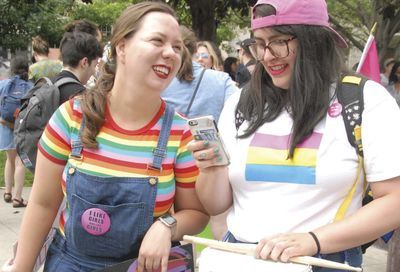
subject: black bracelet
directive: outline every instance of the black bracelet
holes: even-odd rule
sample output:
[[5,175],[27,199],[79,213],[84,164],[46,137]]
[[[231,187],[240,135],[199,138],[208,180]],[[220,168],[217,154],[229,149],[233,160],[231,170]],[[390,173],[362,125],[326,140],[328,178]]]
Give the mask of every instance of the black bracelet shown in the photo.
[[320,254],[321,246],[320,248],[320,243],[316,235],[314,235],[316,234],[312,232],[308,232],[312,237],[313,238],[315,242],[317,247],[317,251],[316,255],[319,255]]

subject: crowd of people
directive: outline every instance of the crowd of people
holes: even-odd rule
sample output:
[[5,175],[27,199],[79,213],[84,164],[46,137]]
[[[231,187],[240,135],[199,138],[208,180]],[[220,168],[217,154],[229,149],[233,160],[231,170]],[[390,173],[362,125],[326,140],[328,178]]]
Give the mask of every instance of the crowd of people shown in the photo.
[[[3,200],[17,208],[26,207],[18,238],[18,249],[10,271],[31,271],[55,219],[59,218],[58,227],[47,253],[44,271],[91,271],[103,269],[131,258],[138,258],[138,271],[166,271],[170,249],[182,240],[183,235],[197,235],[210,223],[214,238],[228,242],[257,244],[255,258],[286,262],[292,257],[305,255],[357,266],[362,266],[361,246],[400,226],[400,170],[397,159],[400,148],[400,127],[383,121],[388,115],[394,120],[400,120],[400,61],[393,58],[384,60],[380,84],[368,79],[363,86],[362,141],[363,157],[358,156],[347,135],[336,87],[344,76],[360,76],[346,68],[343,51],[347,44],[343,37],[330,26],[327,6],[324,0],[259,0],[252,8],[251,37],[238,42],[236,54],[223,59],[217,46],[209,41],[199,41],[192,30],[179,24],[175,12],[169,5],[158,2],[143,2],[127,7],[116,21],[107,45],[102,45],[102,35],[95,23],[85,20],[74,21],[67,25],[60,44],[60,60],[50,60],[48,43],[38,36],[32,39],[33,56],[29,67],[29,58],[18,56],[11,61],[11,78],[0,81],[0,99],[10,94],[10,83],[13,77],[21,81],[12,90],[26,93],[41,77],[49,77],[54,84],[68,77],[72,82],[61,85],[59,106],[47,124],[39,141],[32,191],[28,201],[22,198],[25,168],[16,151],[12,124],[0,118],[0,147],[7,155],[4,176],[5,189]],[[219,134],[230,156],[229,165],[220,165],[221,151],[211,141],[194,139],[187,123],[188,118],[211,115],[218,124]],[[367,182],[374,199],[367,205],[361,205]],[[343,270],[315,267],[314,272],[338,272]]]

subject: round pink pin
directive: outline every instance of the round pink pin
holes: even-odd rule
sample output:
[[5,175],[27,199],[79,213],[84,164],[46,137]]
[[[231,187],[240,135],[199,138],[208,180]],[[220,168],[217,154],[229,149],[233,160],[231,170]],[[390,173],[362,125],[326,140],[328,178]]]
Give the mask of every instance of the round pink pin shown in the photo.
[[328,112],[329,116],[332,117],[336,117],[340,115],[342,111],[342,105],[340,103],[336,102],[335,102],[329,107]]
[[89,233],[97,236],[105,234],[110,228],[110,218],[108,214],[103,210],[98,208],[90,208],[92,209],[87,209],[82,215],[81,219],[81,223],[84,229]]

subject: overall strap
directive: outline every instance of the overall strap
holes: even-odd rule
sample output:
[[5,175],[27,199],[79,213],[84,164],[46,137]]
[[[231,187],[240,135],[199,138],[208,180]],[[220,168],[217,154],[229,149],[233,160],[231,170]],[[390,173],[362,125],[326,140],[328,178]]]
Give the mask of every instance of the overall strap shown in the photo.
[[82,160],[82,156],[83,144],[81,140],[81,134],[83,131],[84,126],[85,128],[85,118],[83,113],[82,115],[81,125],[77,135],[72,134],[74,135],[71,138],[71,152],[69,156],[69,158],[80,161]]
[[150,168],[158,170],[161,172],[162,170],[162,161],[165,156],[166,158],[167,152],[166,148],[167,146],[168,140],[170,133],[175,111],[174,108],[167,103],[160,132],[158,139],[157,147],[153,150],[153,161],[147,166]]
[[199,80],[200,81],[198,81],[192,96],[189,104],[187,109],[185,113],[185,116],[188,116],[189,113],[193,102],[196,95],[201,82],[206,69],[203,68],[203,69],[200,75]]

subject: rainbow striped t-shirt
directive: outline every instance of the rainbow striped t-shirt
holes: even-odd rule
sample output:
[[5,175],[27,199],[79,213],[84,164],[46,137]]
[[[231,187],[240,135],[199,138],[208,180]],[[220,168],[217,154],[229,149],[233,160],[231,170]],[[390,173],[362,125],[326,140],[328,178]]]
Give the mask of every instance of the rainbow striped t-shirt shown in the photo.
[[[118,126],[113,120],[107,108],[105,115],[105,122],[96,138],[98,145],[98,149],[83,148],[82,153],[84,160],[77,168],[84,173],[104,177],[114,176],[119,177],[135,177],[158,176],[157,193],[154,211],[154,218],[168,212],[174,202],[175,186],[182,188],[193,188],[198,174],[198,170],[191,153],[186,149],[186,145],[192,138],[184,117],[175,112],[167,146],[167,155],[162,162],[162,171],[148,170],[148,165],[152,160],[152,151],[157,145],[159,135],[166,105],[163,101],[159,111],[147,125],[137,130],[126,130]],[[62,105],[51,118],[39,142],[39,150],[46,157],[55,163],[65,165],[71,150],[71,136],[78,133],[81,124],[82,114],[79,101],[71,99]],[[64,234],[64,226],[68,218],[68,205],[66,205],[60,216],[60,231]],[[62,177],[61,184],[64,195],[66,194],[66,168]]]

